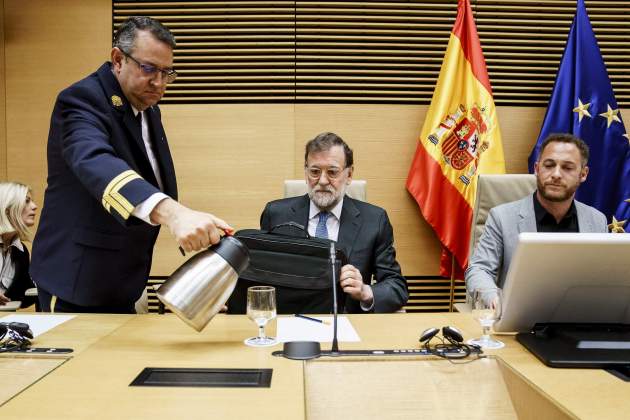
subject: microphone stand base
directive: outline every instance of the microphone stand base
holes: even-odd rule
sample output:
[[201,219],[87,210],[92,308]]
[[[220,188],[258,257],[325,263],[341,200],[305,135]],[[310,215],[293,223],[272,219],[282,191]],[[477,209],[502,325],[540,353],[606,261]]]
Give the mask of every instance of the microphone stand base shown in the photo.
[[282,356],[289,359],[296,360],[308,360],[320,357],[322,353],[320,343],[313,341],[296,341],[292,342],[287,342],[283,344],[283,350],[271,353],[276,356]]
[[[296,343],[313,343],[311,342],[292,342],[288,354],[284,351],[274,351],[271,355],[284,357],[297,360],[307,360],[320,357],[364,357],[368,356],[379,357],[389,356],[402,357],[417,357],[436,356],[435,352],[425,348],[403,349],[344,350],[336,351],[317,351],[314,347],[310,353],[303,352],[301,354],[298,350],[293,348]],[[441,357],[455,359],[461,359],[466,358],[470,355],[484,358],[482,349],[471,347],[468,352],[458,348],[448,349],[440,352]]]

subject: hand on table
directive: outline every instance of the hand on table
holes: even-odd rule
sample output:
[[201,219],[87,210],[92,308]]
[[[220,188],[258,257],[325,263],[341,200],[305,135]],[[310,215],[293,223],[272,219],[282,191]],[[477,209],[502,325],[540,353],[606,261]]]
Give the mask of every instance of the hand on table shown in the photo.
[[11,300],[2,293],[0,293],[0,305],[5,305],[7,303],[11,301]]

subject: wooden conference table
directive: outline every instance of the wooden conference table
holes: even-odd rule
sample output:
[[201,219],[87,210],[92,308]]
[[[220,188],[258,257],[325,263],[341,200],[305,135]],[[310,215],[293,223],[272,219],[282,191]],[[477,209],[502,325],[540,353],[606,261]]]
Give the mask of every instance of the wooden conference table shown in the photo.
[[[424,356],[403,356],[384,358],[321,358],[306,363],[271,356],[281,345],[269,348],[252,348],[244,345],[242,340],[254,334],[256,326],[244,316],[217,315],[201,333],[197,333],[173,315],[78,315],[35,339],[35,347],[71,347],[75,352],[66,357],[0,355],[0,419],[168,419],[191,418],[234,419],[405,418],[528,418],[545,419],[560,418],[611,419],[628,418],[630,411],[630,384],[600,370],[554,369],[546,367],[524,349],[510,336],[499,337],[507,344],[504,349],[486,353],[492,356],[465,364],[453,364],[445,360]],[[466,338],[479,335],[480,327],[468,314],[390,314],[348,316],[363,341],[354,343],[340,343],[341,349],[400,349],[419,348],[418,337],[421,331],[432,326],[454,325],[461,329]],[[129,387],[130,383],[146,367],[227,368],[273,368],[271,388],[255,388]],[[322,347],[328,350],[330,343],[323,343]]]

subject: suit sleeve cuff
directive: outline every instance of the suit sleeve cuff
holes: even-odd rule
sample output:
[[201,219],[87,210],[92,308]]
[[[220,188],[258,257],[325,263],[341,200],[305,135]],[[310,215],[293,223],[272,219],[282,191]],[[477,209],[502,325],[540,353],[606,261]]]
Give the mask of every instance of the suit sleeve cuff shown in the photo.
[[[367,301],[360,301],[360,306],[361,310],[365,312],[369,312],[373,311],[374,307],[374,301],[375,297],[373,296],[371,300]],[[371,286],[366,286],[369,287]]]
[[155,226],[159,224],[153,223],[150,219],[150,215],[153,210],[157,205],[158,203],[167,198],[169,198],[166,194],[162,193],[154,193],[145,200],[135,206],[134,210],[132,211],[132,215],[139,219],[140,219],[149,224]]

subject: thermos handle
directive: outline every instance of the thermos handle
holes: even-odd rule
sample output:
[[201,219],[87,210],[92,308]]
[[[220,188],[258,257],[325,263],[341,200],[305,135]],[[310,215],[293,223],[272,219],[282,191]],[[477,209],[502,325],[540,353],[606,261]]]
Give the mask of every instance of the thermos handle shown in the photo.
[[[182,256],[186,256],[185,250],[181,247],[183,246],[179,246],[178,248]],[[232,236],[232,232],[234,231],[230,231],[230,233],[227,233],[226,231],[226,235],[220,237],[221,240],[224,236]]]

